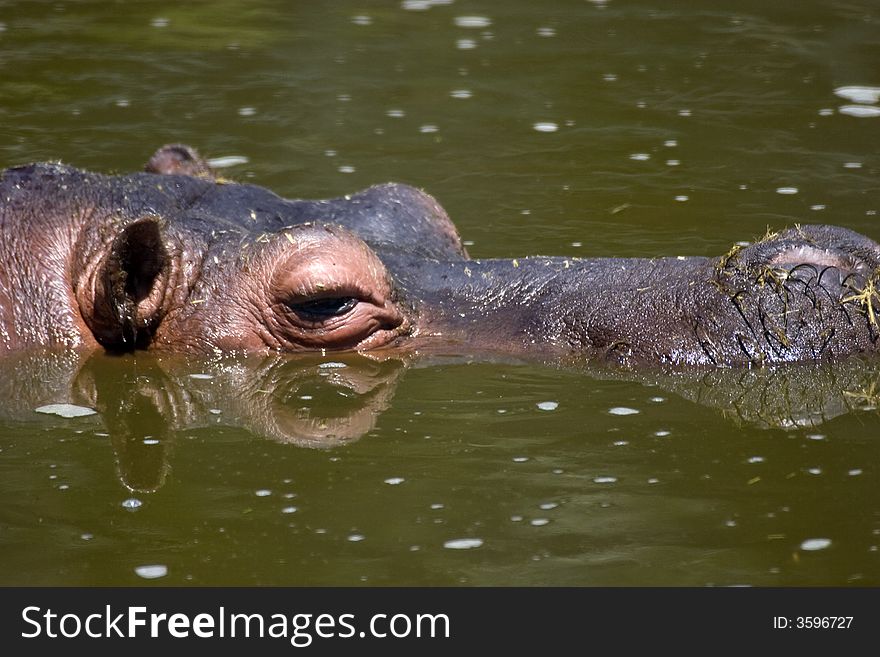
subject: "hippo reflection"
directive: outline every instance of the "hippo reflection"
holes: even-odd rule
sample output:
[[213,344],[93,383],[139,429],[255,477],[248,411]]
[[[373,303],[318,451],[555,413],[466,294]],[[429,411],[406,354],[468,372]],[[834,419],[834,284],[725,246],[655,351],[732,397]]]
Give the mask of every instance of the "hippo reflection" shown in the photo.
[[352,195],[325,201],[285,200],[260,187],[215,179],[207,165],[187,146],[168,146],[155,153],[143,174],[105,177],[57,164],[39,164],[7,169],[0,181],[0,350],[13,351],[38,345],[211,354],[394,349],[428,351],[529,353],[624,365],[715,366],[809,361],[877,351],[880,251],[878,243],[844,228],[806,225],[770,235],[747,247],[735,247],[721,258],[591,259],[535,257],[507,260],[470,260],[447,213],[429,196],[406,185],[383,184]]
[[[0,359],[0,418],[6,426],[18,422],[56,424],[68,431],[91,427],[93,432],[109,435],[121,482],[132,490],[147,491],[159,489],[169,471],[173,448],[184,432],[240,427],[260,438],[308,448],[334,448],[357,440],[375,429],[382,413],[389,408],[405,372],[417,367],[466,367],[459,358],[374,358],[352,353],[323,358],[310,355],[293,358],[281,355],[239,358],[196,358],[173,354],[140,353],[116,357],[96,351],[88,355],[57,351],[41,353],[16,353]],[[850,358],[818,364],[798,364],[785,367],[693,369],[678,372],[628,371],[578,367],[578,375],[629,380],[659,388],[718,411],[736,422],[759,428],[813,427],[852,411],[875,413],[880,401],[880,363]],[[38,414],[33,409],[49,403],[72,403],[97,410],[98,415],[69,421]],[[494,362],[493,367],[520,367],[524,363],[508,360]]]

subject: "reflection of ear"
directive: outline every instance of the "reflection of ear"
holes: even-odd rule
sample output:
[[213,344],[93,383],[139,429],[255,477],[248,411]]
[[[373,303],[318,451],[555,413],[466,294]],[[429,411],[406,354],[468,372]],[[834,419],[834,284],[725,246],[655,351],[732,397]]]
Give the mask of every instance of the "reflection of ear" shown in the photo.
[[162,280],[168,267],[169,257],[162,239],[159,217],[147,217],[130,224],[114,239],[109,252],[101,261],[95,279],[91,313],[85,313],[85,319],[97,340],[107,349],[124,351],[146,346],[159,320],[159,310],[164,293]]

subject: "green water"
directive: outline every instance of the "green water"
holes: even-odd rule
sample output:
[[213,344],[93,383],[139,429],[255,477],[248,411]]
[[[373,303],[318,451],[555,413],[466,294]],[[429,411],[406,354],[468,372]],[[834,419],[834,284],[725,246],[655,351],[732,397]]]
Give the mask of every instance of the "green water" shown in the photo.
[[[358,355],[212,362],[173,358],[35,354],[0,362],[0,584],[569,585],[877,585],[880,581],[879,364],[858,362],[768,370],[626,374],[462,354],[448,358],[375,361]],[[163,142],[186,141],[228,165],[221,173],[293,197],[332,197],[391,179],[425,188],[448,210],[475,257],[569,254],[583,256],[718,255],[735,243],[793,223],[835,223],[879,239],[880,105],[847,99],[846,86],[880,87],[880,6],[875,2],[584,2],[218,2],[0,2],[0,165],[53,159],[107,173],[137,170]],[[34,413],[36,407],[61,401],[95,408],[97,415],[70,419]]]

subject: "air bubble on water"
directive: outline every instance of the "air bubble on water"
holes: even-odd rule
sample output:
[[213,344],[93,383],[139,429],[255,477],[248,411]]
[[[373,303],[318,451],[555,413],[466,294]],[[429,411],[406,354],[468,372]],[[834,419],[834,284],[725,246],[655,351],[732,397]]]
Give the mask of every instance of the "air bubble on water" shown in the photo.
[[669,166],[679,166],[680,164],[680,160],[674,159],[670,159],[666,161],[666,165]]
[[618,480],[617,477],[611,476],[598,476],[593,479],[593,482],[599,484],[608,484],[617,483]]
[[830,116],[834,114],[834,110],[831,108],[823,108],[818,111],[819,116]]
[[650,154],[646,153],[634,153],[629,156],[629,159],[637,161],[646,161],[650,159]]
[[736,520],[730,519],[724,522],[725,526],[730,527],[735,527],[738,525],[737,524]]
[[558,124],[554,122],[545,121],[547,122],[537,122],[533,124],[533,128],[535,131],[547,133],[554,132],[558,131]]
[[679,110],[678,115],[684,117],[689,117],[692,115],[692,111],[689,109],[681,109],[683,110]]
[[135,573],[140,577],[146,579],[157,579],[166,576],[168,572],[168,566],[161,564],[153,564],[151,565],[143,565],[135,568]]
[[678,144],[677,140],[673,139],[669,139],[669,140],[664,141],[664,146],[672,148],[672,147],[676,147],[679,145]]
[[143,503],[140,499],[134,498],[129,498],[122,501],[121,504],[122,507],[128,510],[135,510],[141,507]]
[[525,456],[520,456],[518,457],[513,457],[512,460],[513,462],[520,463],[525,462],[529,460],[529,457]]
[[521,515],[513,515],[509,518],[511,522],[519,522],[523,521],[524,517]]
[[578,248],[583,246],[583,243],[578,241],[576,241],[569,244],[573,247]]
[[851,476],[858,476],[862,474],[863,470],[859,468],[854,468],[856,469],[851,469],[848,471],[848,475]]
[[834,90],[834,94],[839,97],[855,103],[870,104],[876,104],[880,99],[880,87],[876,87],[859,85],[840,86]]
[[556,36],[556,32],[555,28],[551,27],[539,27],[536,31],[536,35],[543,37],[552,37]]
[[218,415],[222,414],[222,409],[212,408],[207,410],[209,411],[208,412],[213,415]]
[[447,549],[463,550],[479,548],[483,545],[483,540],[478,538],[461,538],[457,539],[452,539],[444,542],[443,547]]
[[393,118],[403,118],[405,115],[405,111],[401,109],[389,109],[386,113],[387,116]]
[[144,438],[142,442],[143,442],[144,445],[156,445],[160,443],[161,442],[157,439],[153,438]]
[[477,43],[474,39],[465,38],[456,40],[456,48],[460,50],[467,50],[474,49],[477,47]]
[[539,409],[545,411],[552,411],[557,409],[559,405],[557,401],[543,401],[545,402],[540,402],[536,404]]
[[827,549],[832,543],[831,539],[825,538],[811,538],[803,541],[800,546],[800,549],[804,551],[817,551]]
[[843,167],[847,169],[861,169],[864,165],[860,162],[847,162],[843,164]]
[[202,373],[194,373],[189,375],[190,378],[198,380],[210,380],[214,378],[214,376],[210,374]]
[[86,533],[81,534],[80,538],[83,540],[88,541],[92,540],[95,536],[91,533],[86,532]]
[[820,441],[825,440],[826,436],[823,434],[808,434],[806,437],[811,440],[818,441]]
[[763,463],[765,460],[765,458],[761,456],[752,456],[747,459],[748,464],[749,463]]
[[[281,496],[285,499],[293,499],[297,497],[297,494],[292,492],[287,492],[289,493],[285,493]],[[285,480],[285,483],[290,483],[290,480]]]
[[405,478],[399,477],[391,477],[384,480],[384,484],[385,483],[389,485],[397,485],[401,484],[405,482]]
[[115,102],[116,106],[121,108],[125,108],[129,107],[130,103],[131,102],[127,99],[122,98],[124,99],[119,99]]
[[425,124],[420,127],[419,130],[422,133],[436,133],[439,129],[437,125],[431,124]]
[[629,441],[624,440],[620,440],[613,443],[613,446],[627,446],[629,443]]
[[57,486],[57,490],[63,491],[69,489],[69,485],[67,484],[61,484]]
[[533,526],[543,526],[549,524],[550,520],[546,518],[536,518],[531,520],[529,524]]
[[450,92],[450,97],[458,99],[470,99],[473,95],[472,91],[465,89],[457,89]]
[[258,497],[266,497],[271,495],[272,491],[268,489],[259,489],[254,492],[254,494]]
[[491,26],[491,19],[484,16],[458,16],[454,18],[455,26],[465,28],[485,28]]
[[497,409],[496,412],[498,414],[503,414],[507,413],[507,410],[505,409]]
[[826,205],[822,204],[816,204],[810,206],[810,209],[814,211],[820,211],[826,209]]
[[355,533],[353,533],[346,538],[350,542],[360,542],[364,540],[365,536],[361,534]]
[[667,430],[657,430],[659,431],[655,431],[653,435],[657,437],[664,437],[669,436],[671,432]]
[[674,197],[674,200],[678,202],[685,202],[689,200],[689,196],[685,195],[678,195]]
[[564,473],[564,470],[560,468],[556,468],[552,470],[551,473],[555,475],[560,475]]
[[880,108],[871,106],[857,105],[845,105],[838,108],[838,113],[859,118],[871,118],[880,116]]
[[619,416],[624,416],[636,414],[640,412],[636,409],[631,408],[627,407],[613,407],[608,410],[608,414]]
[[783,195],[793,195],[798,193],[799,189],[795,187],[780,187],[776,189],[776,193]]
[[560,503],[554,502],[546,502],[541,504],[540,503],[539,508],[543,510],[550,510],[558,507]]
[[64,418],[71,418],[89,416],[98,413],[94,409],[87,407],[70,404],[50,404],[34,408],[35,412],[45,414],[57,415]]
[[157,17],[152,19],[150,23],[152,27],[159,28],[163,28],[168,26],[170,22],[168,18],[161,17]]
[[445,508],[445,505],[442,503],[432,503],[429,507],[433,510],[440,510]]
[[256,114],[256,108],[250,106],[246,106],[238,109],[238,114],[243,117],[247,117],[252,116]]
[[297,512],[298,511],[298,507],[294,506],[289,506],[281,508],[281,513],[286,514],[292,514]]
[[356,25],[363,26],[367,26],[372,24],[372,17],[365,15],[357,15],[352,17],[351,18],[351,22]]
[[342,165],[338,167],[338,171],[341,173],[354,173],[355,171],[355,167],[350,165]]
[[813,467],[815,468],[811,468],[807,469],[807,472],[814,475],[821,475],[822,473],[822,469],[817,467]]
[[666,398],[658,396],[657,396],[649,398],[651,399],[648,400],[655,403],[661,403],[666,401]]
[[647,480],[647,483],[652,485],[655,484],[659,483],[660,480],[657,478],[652,477]]
[[328,361],[330,362],[325,362],[318,365],[318,369],[338,369],[345,368],[347,367],[346,363],[333,361]]
[[227,168],[235,166],[249,163],[249,158],[245,156],[235,155],[230,155],[228,156],[223,156],[212,158],[207,160],[207,164],[212,168],[217,169]]

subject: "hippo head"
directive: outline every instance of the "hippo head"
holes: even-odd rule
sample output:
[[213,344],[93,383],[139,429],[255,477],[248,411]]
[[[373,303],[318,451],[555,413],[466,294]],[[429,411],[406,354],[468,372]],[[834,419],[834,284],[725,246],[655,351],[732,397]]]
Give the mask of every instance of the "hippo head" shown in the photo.
[[875,353],[880,347],[880,244],[839,226],[804,226],[773,233],[748,246],[737,245],[722,257],[616,258],[533,257],[485,260],[469,258],[449,217],[431,196],[406,185],[388,183],[330,200],[286,200],[261,187],[218,179],[193,149],[176,144],[159,150],[141,174],[102,176],[59,165],[31,165],[4,171],[0,186],[0,345],[8,350],[30,344],[101,345],[112,351],[143,349],[203,353],[402,349],[462,353],[495,352],[555,359],[571,357],[616,365],[726,366],[819,360],[855,353]]

